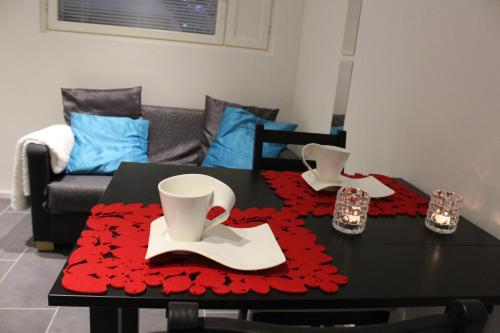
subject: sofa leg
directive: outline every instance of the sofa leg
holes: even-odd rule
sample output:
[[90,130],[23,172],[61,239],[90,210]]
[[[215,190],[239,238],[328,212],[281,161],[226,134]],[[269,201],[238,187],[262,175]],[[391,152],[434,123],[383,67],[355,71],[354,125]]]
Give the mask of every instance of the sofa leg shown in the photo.
[[35,241],[35,245],[39,252],[54,251],[55,247],[53,242],[45,241]]

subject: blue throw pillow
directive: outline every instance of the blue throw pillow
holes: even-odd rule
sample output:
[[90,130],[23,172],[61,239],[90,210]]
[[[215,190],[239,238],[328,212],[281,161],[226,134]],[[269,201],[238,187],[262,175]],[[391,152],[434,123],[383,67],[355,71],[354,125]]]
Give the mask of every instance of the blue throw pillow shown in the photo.
[[[209,149],[201,166],[214,167],[223,167],[245,169],[251,169],[253,160],[253,151],[255,131],[256,124],[263,124],[265,129],[288,131],[295,131],[297,124],[275,122],[259,118],[244,109],[227,107],[224,112],[214,142]],[[285,147],[284,144],[263,143],[263,156],[266,157],[276,158]]]
[[337,135],[339,131],[342,131],[343,130],[343,126],[333,126],[332,128],[331,126],[330,134],[333,135]]
[[134,119],[123,117],[99,116],[73,112],[71,115],[71,127],[75,138],[75,142],[66,171],[67,174],[111,174],[117,169],[121,162],[148,162],[147,149],[148,151],[148,137],[149,121],[141,119]]

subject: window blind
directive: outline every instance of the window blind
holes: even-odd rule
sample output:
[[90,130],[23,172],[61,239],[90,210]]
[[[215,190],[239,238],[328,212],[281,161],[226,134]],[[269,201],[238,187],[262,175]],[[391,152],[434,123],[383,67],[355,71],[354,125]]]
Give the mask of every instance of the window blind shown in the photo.
[[64,21],[108,25],[132,27],[204,34],[215,35],[216,26],[218,0],[58,0],[58,21]]

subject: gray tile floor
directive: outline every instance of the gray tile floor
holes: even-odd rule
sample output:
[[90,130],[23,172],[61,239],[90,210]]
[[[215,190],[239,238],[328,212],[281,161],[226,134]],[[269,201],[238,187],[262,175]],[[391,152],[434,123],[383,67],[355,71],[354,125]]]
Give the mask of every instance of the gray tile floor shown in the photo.
[[[78,333],[89,332],[89,317],[88,308],[49,307],[47,299],[48,292],[64,264],[66,257],[59,253],[38,253],[32,242],[31,215],[27,212],[14,212],[9,207],[9,200],[0,198],[0,333],[18,332],[43,333],[55,333],[65,332]],[[140,309],[140,332],[164,332],[166,327],[165,310],[149,309]],[[235,312],[211,311],[206,315],[215,316],[236,316]]]

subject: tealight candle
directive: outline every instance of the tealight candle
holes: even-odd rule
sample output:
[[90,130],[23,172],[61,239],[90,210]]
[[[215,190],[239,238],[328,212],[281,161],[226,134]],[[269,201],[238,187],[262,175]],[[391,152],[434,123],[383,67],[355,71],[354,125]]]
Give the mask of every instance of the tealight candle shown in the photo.
[[364,231],[366,223],[368,207],[370,199],[367,192],[359,189],[347,187],[343,187],[338,190],[333,220],[332,224],[335,229],[343,233],[352,234],[358,234]]
[[342,218],[342,220],[349,223],[358,224],[361,222],[361,217],[359,215],[355,215],[345,214]]
[[357,213],[361,211],[361,207],[347,207],[347,209],[344,209],[344,213],[342,216],[342,221],[350,223],[356,223],[356,224],[361,222],[361,216]]
[[425,222],[427,228],[435,232],[443,234],[451,234],[456,230],[461,208],[463,201],[461,196],[449,191],[441,190],[435,190],[432,194]]
[[435,213],[434,212],[431,216],[431,218],[435,223],[442,224],[450,224],[451,220],[452,219],[448,216],[443,215]]

